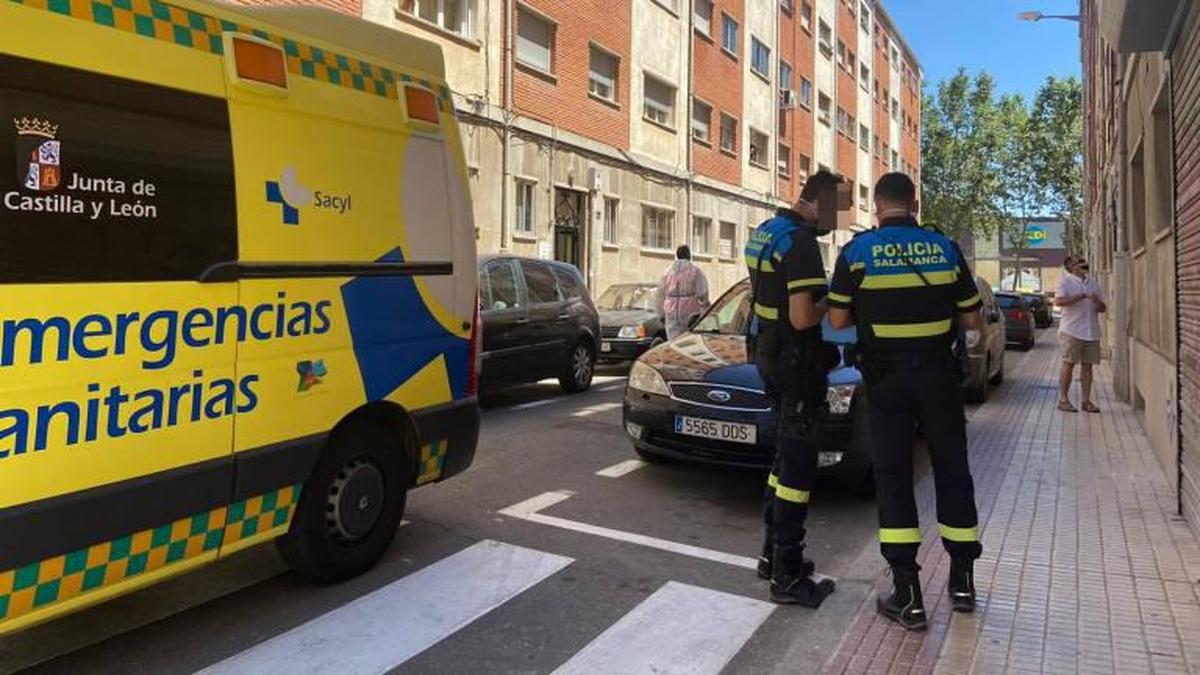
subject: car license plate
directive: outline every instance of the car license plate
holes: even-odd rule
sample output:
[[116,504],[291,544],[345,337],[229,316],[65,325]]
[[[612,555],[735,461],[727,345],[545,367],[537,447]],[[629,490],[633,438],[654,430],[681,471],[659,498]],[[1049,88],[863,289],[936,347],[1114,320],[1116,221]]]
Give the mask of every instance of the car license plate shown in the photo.
[[601,345],[601,352],[607,353],[612,351],[612,346],[610,342],[604,341]]
[[757,429],[755,425],[749,424],[720,421],[677,415],[675,419],[675,432],[679,434],[712,439],[745,444],[757,444]]

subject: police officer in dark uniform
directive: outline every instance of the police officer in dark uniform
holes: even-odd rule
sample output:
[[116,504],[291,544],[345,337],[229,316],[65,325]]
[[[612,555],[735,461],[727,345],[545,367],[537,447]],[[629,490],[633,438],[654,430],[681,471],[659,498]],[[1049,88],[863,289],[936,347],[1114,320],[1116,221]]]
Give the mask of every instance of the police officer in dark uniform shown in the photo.
[[971,273],[955,243],[940,233],[920,226],[915,216],[918,208],[914,183],[906,175],[892,172],[880,178],[874,189],[880,227],[854,237],[837,260],[828,299],[830,324],[839,329],[856,324],[869,406],[882,554],[893,570],[894,593],[877,600],[878,611],[909,629],[920,630],[927,626],[916,561],[921,534],[913,491],[913,448],[916,425],[920,423],[927,439],[935,477],[939,531],[951,559],[949,594],[955,611],[974,610],[973,562],[980,556],[973,482],[968,467],[960,368],[951,351],[959,321],[965,329],[979,330],[981,301]]
[[809,177],[793,209],[780,209],[775,217],[763,223],[750,237],[744,254],[751,277],[753,314],[747,346],[777,410],[776,457],[768,482],[764,512],[766,535],[758,575],[771,580],[770,598],[776,602],[816,608],[835,589],[832,579],[813,579],[814,565],[804,557],[805,518],[821,445],[829,363],[821,332],[827,281],[817,238],[826,233],[817,229],[819,200],[834,198],[840,177],[823,170]]

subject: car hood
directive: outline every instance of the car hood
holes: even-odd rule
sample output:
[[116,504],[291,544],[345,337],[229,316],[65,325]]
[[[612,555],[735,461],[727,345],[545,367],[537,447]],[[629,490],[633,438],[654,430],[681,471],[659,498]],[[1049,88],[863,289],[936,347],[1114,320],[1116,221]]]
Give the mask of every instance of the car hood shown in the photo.
[[615,326],[619,327],[628,326],[635,326],[639,324],[652,322],[656,317],[656,313],[648,310],[634,309],[627,310],[603,310],[599,311],[600,322],[602,326]]
[[[739,335],[687,333],[646,352],[640,360],[658,371],[666,381],[699,381],[762,390],[764,387],[756,366],[746,362],[745,336]],[[859,384],[863,378],[857,369],[843,363],[829,373],[829,385]]]

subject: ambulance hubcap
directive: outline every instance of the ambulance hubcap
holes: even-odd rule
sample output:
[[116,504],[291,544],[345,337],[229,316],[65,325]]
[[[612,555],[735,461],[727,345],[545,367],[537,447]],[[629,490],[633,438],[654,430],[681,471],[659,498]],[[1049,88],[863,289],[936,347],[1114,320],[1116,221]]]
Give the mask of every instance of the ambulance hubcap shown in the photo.
[[346,541],[356,541],[370,533],[382,513],[386,488],[382,471],[368,460],[354,460],[341,469],[329,490],[327,509],[328,528],[335,538]]

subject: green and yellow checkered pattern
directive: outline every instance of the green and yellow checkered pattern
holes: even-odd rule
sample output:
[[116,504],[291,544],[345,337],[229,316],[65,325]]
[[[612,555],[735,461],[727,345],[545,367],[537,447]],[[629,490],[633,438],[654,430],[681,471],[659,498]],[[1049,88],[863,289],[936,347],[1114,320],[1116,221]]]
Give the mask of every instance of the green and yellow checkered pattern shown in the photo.
[[229,32],[251,35],[278,45],[284,52],[289,74],[327,83],[386,98],[398,99],[397,82],[416,83],[436,93],[442,112],[452,111],[449,89],[445,86],[435,87],[428,81],[397,74],[390,69],[283,37],[173,5],[159,0],[7,0],[32,8],[51,12],[149,38],[218,55],[224,54],[223,34]]
[[419,473],[416,484],[420,485],[434,481],[442,475],[448,444],[445,440],[436,440],[422,447],[419,468]]
[[160,569],[217,549],[223,545],[246,539],[289,523],[300,491],[300,486],[289,486],[278,490],[156,527],[0,573],[0,622],[17,618],[34,610],[73,598],[145,573]]

